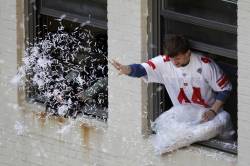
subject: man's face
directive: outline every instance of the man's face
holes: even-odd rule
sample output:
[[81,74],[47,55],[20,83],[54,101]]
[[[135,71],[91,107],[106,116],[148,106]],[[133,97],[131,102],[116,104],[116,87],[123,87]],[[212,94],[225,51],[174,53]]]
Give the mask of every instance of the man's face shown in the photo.
[[178,67],[182,67],[186,66],[189,62],[191,53],[192,52],[188,51],[187,52],[183,54],[184,53],[181,53],[176,56],[172,58],[170,58],[171,62],[178,68]]

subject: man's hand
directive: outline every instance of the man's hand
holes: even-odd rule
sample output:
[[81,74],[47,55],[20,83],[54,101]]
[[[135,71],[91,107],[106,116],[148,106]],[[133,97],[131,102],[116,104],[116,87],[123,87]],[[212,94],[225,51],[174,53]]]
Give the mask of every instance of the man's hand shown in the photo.
[[114,60],[112,60],[111,64],[119,71],[119,75],[126,74],[124,75],[129,75],[131,73],[131,69],[130,66],[120,64],[120,63]]
[[213,119],[216,115],[216,113],[210,110],[207,110],[209,111],[204,112],[202,116],[202,122],[206,122]]

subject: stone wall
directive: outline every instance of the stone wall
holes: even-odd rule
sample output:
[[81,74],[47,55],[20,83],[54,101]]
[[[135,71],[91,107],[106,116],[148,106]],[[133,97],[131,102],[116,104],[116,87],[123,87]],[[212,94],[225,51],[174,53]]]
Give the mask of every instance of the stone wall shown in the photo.
[[245,166],[250,165],[250,160],[248,156],[248,152],[250,148],[250,127],[249,129],[250,121],[249,106],[250,96],[249,91],[250,93],[250,71],[249,73],[250,61],[249,55],[250,49],[249,45],[250,37],[250,20],[249,15],[250,17],[250,12],[249,8],[250,6],[250,2],[247,0],[241,0],[239,1],[238,2],[238,129],[239,127],[238,132],[239,154],[239,158],[238,156],[239,165],[243,165]]

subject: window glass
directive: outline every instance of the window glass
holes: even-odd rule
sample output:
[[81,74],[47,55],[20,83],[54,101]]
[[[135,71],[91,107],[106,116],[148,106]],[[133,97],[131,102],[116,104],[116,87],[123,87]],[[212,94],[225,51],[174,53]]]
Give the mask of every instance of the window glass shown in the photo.
[[[48,112],[57,115],[68,117],[68,116],[75,117],[82,114],[92,116],[99,119],[106,120],[108,117],[108,94],[107,83],[108,79],[107,52],[107,30],[87,25],[83,27],[78,23],[41,14],[39,16],[40,22],[36,24],[38,31],[38,35],[33,37],[37,39],[36,40],[34,49],[38,48],[37,54],[32,54],[32,49],[29,56],[35,57],[36,60],[40,58],[39,65],[42,59],[47,59],[49,64],[42,68],[37,69],[34,67],[30,67],[30,72],[26,73],[30,80],[26,86],[27,97],[29,100],[45,104]],[[42,84],[38,84],[38,80],[42,80]]]
[[164,3],[164,8],[168,10],[174,11],[179,13],[186,14],[210,20],[212,20],[227,24],[233,25],[237,25],[237,1],[235,0],[204,0],[200,1],[194,0],[165,0]]
[[42,8],[50,9],[66,13],[68,13],[83,16],[92,18],[93,19],[101,20],[106,21],[107,19],[107,0],[52,0],[54,1],[48,0],[42,0],[41,3],[41,8],[44,9]]
[[194,41],[200,42],[219,47],[225,48],[231,50],[236,50],[237,48],[237,35],[217,30],[214,30],[207,28],[199,26],[181,22],[173,20],[167,19],[166,20],[165,18],[163,26],[164,24],[163,30],[165,31],[165,35],[170,34],[180,34],[184,35],[190,39]]

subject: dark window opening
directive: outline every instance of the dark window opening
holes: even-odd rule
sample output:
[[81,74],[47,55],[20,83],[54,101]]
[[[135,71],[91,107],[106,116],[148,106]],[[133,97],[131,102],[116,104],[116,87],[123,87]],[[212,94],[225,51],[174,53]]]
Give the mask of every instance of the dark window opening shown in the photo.
[[[151,45],[157,46],[149,49],[149,53],[152,57],[163,53],[163,40],[171,34],[181,34],[190,39],[191,46],[192,50],[200,52],[214,59],[217,64],[223,69],[225,73],[229,76],[233,86],[233,89],[230,97],[224,105],[225,110],[230,113],[233,125],[236,132],[231,140],[222,140],[218,138],[214,138],[197,144],[206,146],[235,154],[237,154],[237,73],[237,0],[223,1],[224,0],[219,1],[215,0],[211,1],[206,0],[202,1],[170,0],[157,0],[155,1],[151,1],[152,11],[151,20],[152,30],[150,38]],[[172,103],[164,86],[159,84],[154,84],[149,86],[149,110],[155,110],[149,114],[149,120],[153,121],[162,113],[172,107]]]
[[[222,33],[221,31],[208,28],[209,27],[204,27],[187,23],[182,23],[184,22],[168,19],[167,20],[163,20],[164,24],[165,31],[166,31],[165,35],[176,33],[177,34],[182,34],[187,37],[192,41],[195,42],[204,43],[211,46],[223,48],[223,49],[231,51],[236,50],[237,46],[235,41],[237,40],[237,36],[235,34],[224,32]],[[218,40],[220,39],[229,39],[227,40]]]
[[236,6],[237,0],[203,0],[202,2],[198,2],[194,0],[166,0],[162,3],[164,3],[163,8],[172,11],[182,14],[190,15],[196,17],[197,17],[208,20],[215,21],[221,23],[232,25],[237,25],[237,13],[236,15],[237,4]]
[[[108,79],[107,58],[107,4],[106,0],[98,1],[93,0],[87,1],[81,1],[75,0],[71,1],[67,0],[58,0],[52,1],[42,0],[29,2],[29,31],[27,37],[28,41],[32,44],[38,43],[46,39],[51,38],[59,33],[65,34],[65,36],[70,36],[63,41],[57,42],[54,44],[59,47],[51,48],[49,53],[53,59],[53,64],[48,68],[52,81],[44,87],[48,89],[40,89],[30,81],[26,87],[27,100],[45,104],[47,112],[66,117],[86,116],[103,120],[107,120],[108,116],[108,94],[107,83]],[[43,92],[49,89],[51,93],[56,86],[60,91],[60,100],[67,101],[70,99],[71,107],[65,114],[59,114],[59,107],[61,110],[61,105],[56,102],[54,103],[51,98],[45,97]],[[73,53],[78,53],[72,58],[67,58],[74,54]],[[60,77],[64,79],[61,81],[55,81]],[[68,50],[64,51],[64,45]],[[79,84],[79,79],[81,80],[81,84]],[[62,46],[63,48],[57,49]]]
[[40,13],[45,15],[49,15],[54,17],[58,17],[64,16],[64,19],[80,23],[84,23],[85,22],[93,27],[97,27],[103,29],[107,29],[107,0],[52,0],[54,1],[46,0],[41,0],[40,4]]

